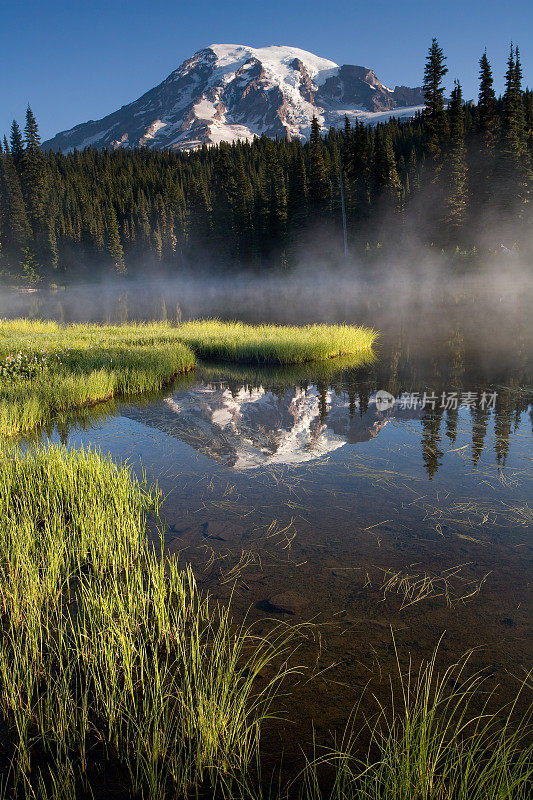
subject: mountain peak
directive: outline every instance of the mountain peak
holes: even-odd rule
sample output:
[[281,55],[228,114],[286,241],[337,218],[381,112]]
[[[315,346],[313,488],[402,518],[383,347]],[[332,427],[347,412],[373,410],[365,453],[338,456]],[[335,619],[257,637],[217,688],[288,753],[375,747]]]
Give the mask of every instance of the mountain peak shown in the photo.
[[295,58],[301,59],[304,64],[316,73],[320,71],[338,68],[337,64],[330,60],[317,56],[310,52],[294,46],[274,45],[258,48],[245,45],[223,44],[213,44],[204,49],[212,50],[222,65],[226,59],[228,64],[233,59],[253,56],[263,63],[272,65],[287,64]]
[[213,44],[200,50],[183,63],[160,84],[137,100],[100,120],[84,123],[45,142],[43,147],[66,152],[90,146],[111,148],[145,146],[156,148],[185,150],[222,141],[250,140],[263,134],[271,137],[304,138],[308,136],[314,114],[324,129],[343,126],[345,116],[373,123],[393,116],[412,116],[423,103],[422,89],[399,87],[392,90],[382,84],[370,68],[352,65],[340,65],[297,47],[276,45],[258,48],[236,44]]

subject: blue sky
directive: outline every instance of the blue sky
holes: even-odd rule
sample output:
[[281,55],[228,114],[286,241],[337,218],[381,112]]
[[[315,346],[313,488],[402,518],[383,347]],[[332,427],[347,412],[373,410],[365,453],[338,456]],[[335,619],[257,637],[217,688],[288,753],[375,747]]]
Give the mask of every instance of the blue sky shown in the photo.
[[494,70],[497,90],[502,89],[509,40],[516,41],[521,48],[526,83],[533,86],[533,3],[526,0],[441,0],[436,8],[432,1],[352,0],[308,0],[304,2],[269,0],[263,2],[142,0],[55,0],[1,0],[0,35],[0,133],[7,131],[14,116],[22,122],[28,101],[37,115],[43,139],[87,119],[97,119],[131,101],[164,79],[174,68],[200,48],[218,42],[263,46],[274,44],[297,46],[342,64],[353,63],[373,68],[384,83],[415,86],[421,83],[425,56],[432,36],[437,36],[448,57],[449,85],[456,77],[462,80],[467,99],[477,94],[477,61],[485,46]]

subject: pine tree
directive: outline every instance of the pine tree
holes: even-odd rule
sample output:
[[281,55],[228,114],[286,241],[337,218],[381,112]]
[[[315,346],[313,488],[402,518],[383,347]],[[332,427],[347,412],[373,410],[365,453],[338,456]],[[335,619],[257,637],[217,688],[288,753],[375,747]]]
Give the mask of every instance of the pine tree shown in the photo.
[[398,173],[390,131],[389,125],[378,125],[375,134],[374,165],[374,180],[376,195],[384,201],[387,208],[398,212],[401,207],[401,196],[402,186]]
[[27,215],[19,179],[9,147],[6,140],[4,140],[4,152],[0,159],[0,180],[2,215],[4,222],[3,246],[4,256],[10,259],[12,270],[16,270],[25,250],[30,245],[32,238],[32,232]]
[[253,194],[250,181],[246,172],[242,153],[239,154],[236,166],[235,183],[235,206],[234,210],[235,222],[235,226],[239,240],[237,246],[239,252],[239,256],[244,260],[249,259],[252,255],[254,234],[253,211]]
[[478,137],[482,148],[488,155],[493,156],[498,136],[498,129],[499,125],[496,107],[496,98],[493,86],[493,79],[492,70],[485,50],[480,60],[480,83],[479,94],[476,117]]
[[345,115],[343,131],[343,135],[344,141],[345,143],[349,142],[351,138],[352,130],[351,124],[348,116],[346,115]]
[[448,182],[446,222],[450,232],[456,237],[462,229],[465,221],[467,206],[467,172],[464,116],[462,90],[459,81],[455,81],[449,109],[450,123],[450,142],[447,167],[447,174]]
[[522,74],[518,49],[511,44],[505,79],[505,90],[503,98],[503,113],[498,173],[498,186],[501,206],[508,211],[513,211],[518,203],[518,213],[521,213],[521,206],[529,200],[529,183],[531,179],[530,164],[526,133],[524,107],[521,84]]
[[323,144],[320,134],[320,128],[316,116],[313,116],[311,127],[311,131],[309,145],[309,170],[308,174],[309,188],[309,200],[316,210],[322,207],[329,197],[330,191],[329,182],[324,159]]
[[236,177],[235,168],[231,154],[231,146],[223,141],[219,146],[215,166],[217,177],[214,188],[215,193],[213,207],[213,233],[215,246],[219,253],[221,259],[233,257],[236,247],[234,217],[234,204],[236,192]]
[[51,233],[53,222],[47,209],[47,197],[48,191],[45,159],[40,146],[40,139],[37,123],[29,105],[26,114],[26,122],[24,130],[25,147],[22,156],[20,168],[22,188],[28,217],[33,233],[35,258],[41,272],[44,266],[53,267],[57,260],[54,250],[55,246],[54,239]]
[[308,188],[307,173],[302,149],[298,142],[298,153],[295,159],[290,173],[289,188],[289,210],[291,225],[297,233],[305,224],[307,219],[308,205]]
[[23,190],[28,211],[28,216],[35,235],[39,228],[42,224],[45,216],[45,206],[46,182],[44,156],[41,150],[37,123],[29,105],[26,114],[26,124],[24,129],[25,139],[25,146],[22,158],[22,178]]
[[365,124],[356,119],[352,133],[350,146],[346,154],[344,163],[347,180],[348,194],[350,199],[348,210],[350,218],[355,218],[360,222],[365,222],[370,214],[371,198],[371,167],[372,163],[371,138]]
[[119,228],[116,213],[112,206],[107,210],[106,219],[106,242],[107,250],[112,260],[114,270],[119,273],[125,273],[126,269],[124,259],[124,253],[120,238]]
[[446,58],[436,38],[433,38],[426,61],[423,84],[425,103],[425,108],[423,115],[425,130],[425,147],[432,166],[432,173],[431,178],[434,182],[438,177],[443,165],[444,144],[448,133],[448,126],[444,100],[444,87],[442,81],[448,70],[445,64]]
[[478,103],[475,113],[475,136],[471,150],[472,176],[472,193],[478,208],[482,214],[486,211],[484,207],[493,198],[494,192],[494,176],[496,151],[499,135],[499,120],[497,110],[497,102],[493,86],[493,79],[492,70],[485,51],[480,60],[480,82]]
[[13,120],[11,128],[10,143],[10,148],[14,163],[18,171],[20,172],[24,149],[24,142],[20,128],[16,120]]
[[411,149],[407,166],[407,177],[409,184],[409,194],[412,195],[416,193],[420,188],[420,181],[419,162],[415,147],[412,147]]
[[211,232],[211,215],[212,209],[209,194],[209,190],[206,178],[204,175],[197,177],[195,176],[191,184],[188,196],[188,205],[189,213],[188,232],[192,245],[197,247],[201,242],[205,248],[209,245]]
[[287,218],[287,194],[285,180],[283,170],[280,162],[276,155],[274,148],[269,159],[269,170],[271,178],[270,185],[270,201],[269,214],[270,232],[273,241],[278,243],[281,248],[283,248],[285,241]]
[[526,132],[527,142],[530,155],[530,162],[533,162],[533,90],[527,89],[524,94],[524,104],[525,112]]

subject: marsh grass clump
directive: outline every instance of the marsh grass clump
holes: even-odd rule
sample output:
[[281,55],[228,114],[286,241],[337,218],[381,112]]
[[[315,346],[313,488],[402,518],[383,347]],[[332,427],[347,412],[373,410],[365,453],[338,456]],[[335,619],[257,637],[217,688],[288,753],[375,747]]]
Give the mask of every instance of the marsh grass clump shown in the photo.
[[163,324],[147,324],[116,326],[78,325],[62,326],[56,323],[25,320],[4,321],[0,322],[0,433],[7,435],[25,431],[48,422],[56,415],[118,396],[159,390],[177,374],[193,369],[195,358],[189,348],[179,342],[170,326]]
[[[301,800],[451,800],[529,800],[533,780],[532,709],[519,713],[518,704],[523,702],[522,695],[528,688],[529,675],[520,687],[513,701],[506,706],[497,706],[495,691],[488,688],[486,676],[482,672],[466,675],[471,653],[439,674],[437,667],[437,647],[431,658],[416,671],[410,661],[406,669],[402,668],[396,651],[398,675],[391,679],[391,698],[388,704],[377,701],[378,713],[360,725],[359,706],[355,708],[344,732],[332,748],[311,759],[292,787]],[[361,742],[367,742],[366,755],[361,755]]]
[[0,321],[0,434],[9,435],[27,431],[36,426],[45,424],[60,414],[116,397],[158,391],[177,375],[189,371],[195,366],[197,358],[210,358],[257,363],[292,364],[344,355],[370,354],[376,334],[368,329],[340,326],[319,325],[303,327],[262,325],[256,326],[210,320],[185,323],[173,326],[165,322],[99,326],[86,324],[67,325],[22,319]]
[[288,365],[371,352],[371,348],[377,337],[377,333],[369,328],[346,325],[333,325],[319,324],[303,326],[287,326],[267,324],[251,325],[236,321],[226,322],[213,319],[185,322],[178,326],[179,338],[186,344],[202,359],[258,364]]
[[[269,637],[258,639],[243,625],[235,627],[227,610],[199,594],[191,569],[180,570],[175,560],[158,559],[145,540],[145,521],[148,510],[157,511],[159,494],[136,482],[129,471],[90,451],[70,451],[52,446],[23,452],[17,448],[3,449],[0,476],[0,711],[11,737],[12,751],[8,797],[73,797],[91,796],[96,760],[121,773],[125,792],[149,798],[184,796],[195,787],[231,784],[233,772],[244,772],[256,748],[260,722],[269,714],[271,699],[287,668],[277,666],[291,633],[281,625]],[[269,666],[270,679],[259,676]]]

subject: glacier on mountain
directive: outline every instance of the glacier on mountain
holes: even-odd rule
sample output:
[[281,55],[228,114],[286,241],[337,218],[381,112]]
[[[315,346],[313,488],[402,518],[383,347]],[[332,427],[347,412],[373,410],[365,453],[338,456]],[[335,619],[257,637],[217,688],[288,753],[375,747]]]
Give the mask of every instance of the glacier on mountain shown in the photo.
[[345,116],[372,124],[393,117],[410,117],[423,107],[423,89],[397,86],[393,90],[381,83],[372,70],[359,66],[337,64],[296,47],[274,46],[259,48],[228,44],[214,44],[195,53],[161,83],[138,99],[98,121],[90,121],[58,134],[43,144],[43,148],[66,152],[90,146],[113,149],[146,146],[158,149],[191,150],[203,145],[236,140],[250,141],[256,136],[303,139],[308,137],[313,116],[317,118],[323,130],[344,125]]

